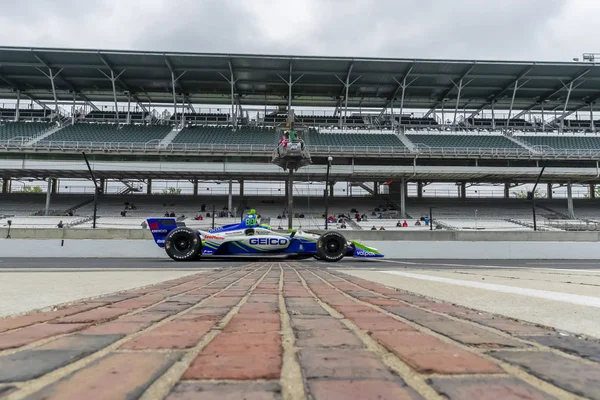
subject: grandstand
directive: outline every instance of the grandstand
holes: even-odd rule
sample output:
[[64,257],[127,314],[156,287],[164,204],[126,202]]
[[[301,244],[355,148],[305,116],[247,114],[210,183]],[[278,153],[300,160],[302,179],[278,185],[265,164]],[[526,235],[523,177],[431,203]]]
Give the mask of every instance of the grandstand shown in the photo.
[[[327,157],[334,156],[330,181],[361,187],[372,199],[350,198],[371,214],[378,203],[393,202],[398,208],[379,225],[394,230],[398,219],[407,218],[413,223],[429,209],[422,195],[422,185],[441,182],[460,186],[455,203],[436,202],[438,226],[447,229],[530,229],[530,204],[522,201],[517,207],[508,199],[510,187],[534,182],[544,162],[548,162],[541,183],[568,186],[568,201],[547,199],[555,213],[539,211],[551,230],[579,224],[587,226],[600,218],[594,211],[596,185],[600,183],[600,137],[598,125],[600,66],[584,62],[569,63],[442,60],[345,58],[17,48],[0,48],[1,77],[0,140],[2,190],[0,213],[22,217],[45,211],[45,198],[34,203],[9,200],[13,180],[63,180],[87,178],[87,173],[79,154],[86,151],[101,182],[143,181],[151,194],[152,180],[190,181],[196,189],[200,179],[220,182],[285,181],[286,173],[266,164],[292,109],[314,164],[297,172],[296,181],[325,183]],[[494,199],[488,204],[479,204],[466,197],[465,184],[504,184],[504,199]],[[126,217],[136,225],[144,213],[160,213],[160,199],[135,193],[135,201],[144,206]],[[90,198],[68,198],[52,185],[50,210],[68,210]],[[104,196],[100,211],[101,218],[120,220],[121,197]],[[571,185],[588,185],[591,203],[581,204],[581,214],[572,200]],[[296,204],[310,224],[322,226],[319,198],[309,208]],[[191,216],[198,201],[191,195],[189,202],[182,198],[176,212]],[[347,214],[351,208],[338,192],[333,198],[332,210]],[[406,182],[416,182],[421,188],[416,198],[407,198]],[[91,212],[89,203],[76,209],[83,220]],[[371,229],[368,222],[360,221],[347,229]],[[266,208],[268,216],[276,219],[281,211]],[[43,70],[62,70],[53,80]],[[229,198],[216,198],[206,203],[230,202]],[[231,202],[243,204],[243,191]],[[120,79],[110,81],[111,72]],[[284,204],[284,193],[276,202]],[[23,107],[23,99],[32,102]]]

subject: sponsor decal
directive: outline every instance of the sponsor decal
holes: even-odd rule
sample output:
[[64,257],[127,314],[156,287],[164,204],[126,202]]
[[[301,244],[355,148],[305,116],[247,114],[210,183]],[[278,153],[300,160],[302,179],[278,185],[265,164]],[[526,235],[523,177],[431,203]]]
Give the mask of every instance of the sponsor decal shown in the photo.
[[360,256],[374,256],[379,254],[372,252],[360,249],[357,249],[355,253],[355,255]]
[[205,249],[201,252],[204,254],[211,254],[214,253],[210,250],[207,250]]
[[165,240],[164,239],[163,239],[156,240],[156,243],[159,244],[164,244],[165,242]]
[[254,245],[263,245],[282,246],[287,245],[289,244],[289,240],[285,238],[252,238],[249,240],[249,244]]
[[221,236],[209,235],[204,235],[203,238],[206,239],[225,240],[223,239],[225,238]]
[[151,233],[168,233],[168,230],[166,229],[151,229]]
[[152,230],[160,229],[159,228],[159,224],[156,222],[150,222],[149,224],[149,228]]

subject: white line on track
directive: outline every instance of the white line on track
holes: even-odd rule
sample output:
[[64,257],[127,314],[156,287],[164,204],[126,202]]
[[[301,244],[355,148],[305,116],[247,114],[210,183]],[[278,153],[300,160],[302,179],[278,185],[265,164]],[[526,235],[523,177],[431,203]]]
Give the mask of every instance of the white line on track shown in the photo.
[[427,275],[398,271],[376,271],[378,272],[407,277],[417,279],[443,283],[492,291],[515,294],[549,300],[586,306],[600,308],[600,298],[587,296],[575,295],[565,293],[541,290],[521,288],[503,285],[475,282]]
[[600,269],[578,269],[556,268],[544,268],[536,267],[536,268],[524,266],[500,266],[488,265],[466,264],[459,264],[439,263],[429,262],[431,263],[413,262],[406,262],[390,260],[378,260],[378,262],[382,262],[402,264],[409,265],[418,265],[434,267],[437,266],[443,266],[467,268],[478,269],[512,269],[527,270],[531,272],[534,272],[538,270],[545,271],[558,271],[581,272],[585,272],[595,274],[600,274]]

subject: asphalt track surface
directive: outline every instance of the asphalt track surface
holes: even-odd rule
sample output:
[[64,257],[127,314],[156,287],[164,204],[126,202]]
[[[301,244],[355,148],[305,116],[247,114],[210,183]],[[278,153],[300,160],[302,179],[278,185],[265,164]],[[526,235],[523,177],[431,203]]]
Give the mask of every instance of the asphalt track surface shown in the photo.
[[[269,259],[216,259],[182,263],[168,259],[91,258],[74,259],[70,258],[35,259],[21,258],[0,258],[0,272],[4,269],[79,269],[83,271],[87,268],[92,269],[186,269],[197,270],[218,268],[237,267],[256,261],[269,261]],[[348,258],[336,263],[328,263],[311,260],[295,261],[308,265],[319,265],[333,268],[380,269],[378,270],[403,268],[418,269],[488,268],[499,267],[557,269],[600,269],[600,260],[466,260],[454,259],[416,260],[398,259],[364,260]],[[279,262],[284,260],[277,259],[270,261]]]

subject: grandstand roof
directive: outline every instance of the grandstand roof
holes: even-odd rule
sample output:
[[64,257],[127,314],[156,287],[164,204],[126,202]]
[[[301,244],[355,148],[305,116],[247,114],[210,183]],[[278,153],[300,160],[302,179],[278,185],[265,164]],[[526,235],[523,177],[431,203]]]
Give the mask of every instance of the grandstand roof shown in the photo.
[[454,108],[461,80],[462,86],[459,107],[473,109],[487,106],[495,99],[497,109],[509,109],[517,79],[518,89],[514,96],[514,109],[528,109],[543,101],[547,110],[563,107],[570,86],[569,109],[576,109],[600,98],[600,65],[580,62],[538,62],[362,58],[190,53],[9,47],[0,47],[0,98],[15,98],[17,88],[27,96],[42,100],[53,100],[49,71],[57,75],[55,81],[58,99],[68,101],[73,99],[72,91],[78,93],[80,98],[95,101],[113,101],[113,88],[109,78],[114,72],[118,101],[128,101],[124,91],[130,91],[142,102],[172,103],[172,73],[177,77],[176,92],[189,96],[189,101],[196,104],[230,104],[231,87],[227,79],[233,74],[235,81],[234,90],[242,105],[287,105],[288,79],[295,81],[292,90],[294,106],[336,106],[345,92],[344,82],[353,82],[348,91],[348,107],[385,107],[393,97],[399,99],[401,91],[400,83],[406,77],[404,108],[428,109],[439,106],[447,98],[447,108]]

